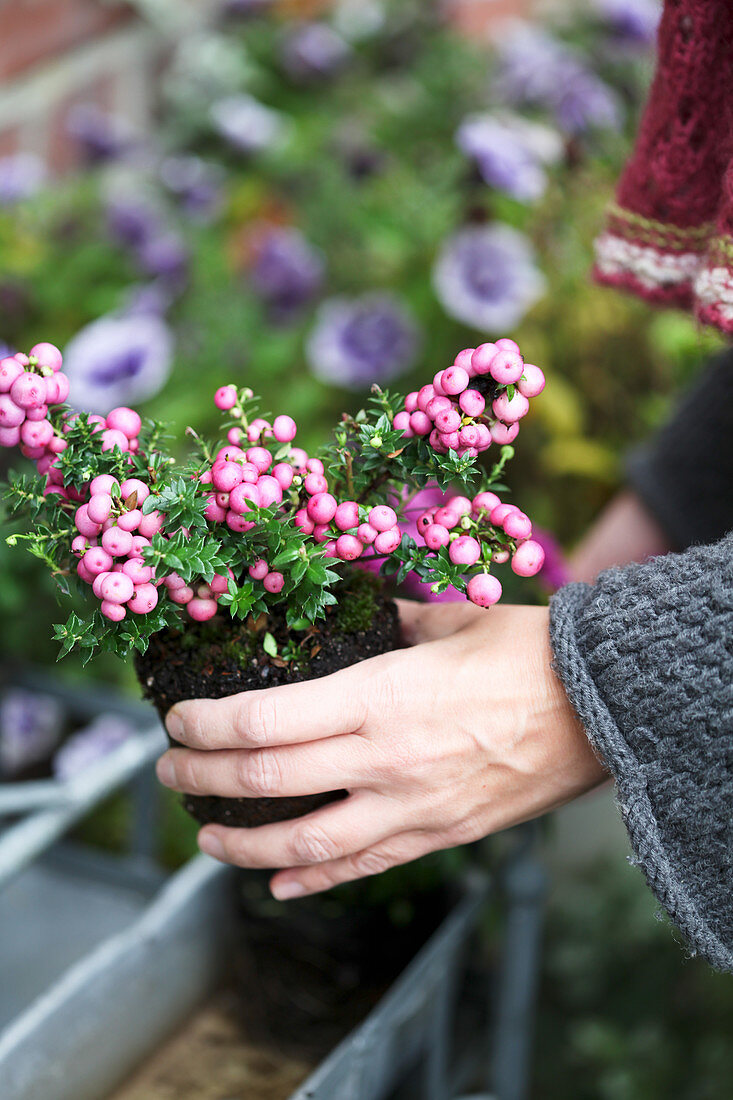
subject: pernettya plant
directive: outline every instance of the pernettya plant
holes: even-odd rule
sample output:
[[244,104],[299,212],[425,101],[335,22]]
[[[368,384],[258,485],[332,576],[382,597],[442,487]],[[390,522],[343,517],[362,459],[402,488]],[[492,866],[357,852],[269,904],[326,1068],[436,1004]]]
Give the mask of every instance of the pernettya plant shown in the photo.
[[[66,597],[72,581],[91,602],[84,616],[74,612],[55,630],[62,656],[78,646],[87,660],[99,648],[124,656],[134,649],[144,652],[153,633],[186,617],[201,622],[226,613],[240,619],[280,613],[291,631],[307,630],[326,614],[346,570],[366,566],[401,581],[412,571],[437,593],[452,587],[485,608],[500,599],[501,587],[493,566],[509,561],[516,574],[529,577],[541,568],[544,556],[525,513],[499,499],[503,472],[529,400],[545,386],[542,371],[522,360],[517,344],[507,339],[465,350],[427,385],[403,398],[375,388],[367,409],[342,417],[330,443],[314,458],[295,445],[296,423],[287,413],[269,419],[259,415],[253,392],[228,385],[216,390],[215,403],[225,416],[226,443],[209,444],[189,428],[194,453],[181,465],[170,456],[163,426],[122,407],[105,416],[73,412],[63,404],[70,392],[59,349],[46,342],[0,361],[0,446],[15,447],[36,465],[36,474],[11,475],[5,496],[11,513],[23,518],[27,528],[8,537],[11,545],[22,543],[48,565]],[[436,483],[445,494],[442,505],[424,512],[413,503],[421,489]],[[417,511],[418,542],[402,531],[399,522]],[[498,459],[488,470],[476,460],[494,444]]]

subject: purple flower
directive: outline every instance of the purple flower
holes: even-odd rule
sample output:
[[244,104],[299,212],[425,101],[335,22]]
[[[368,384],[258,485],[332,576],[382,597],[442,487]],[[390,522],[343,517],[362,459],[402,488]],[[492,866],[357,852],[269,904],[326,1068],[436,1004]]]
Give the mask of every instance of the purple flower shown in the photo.
[[10,777],[49,757],[59,741],[63,724],[63,711],[57,700],[34,691],[15,689],[5,693],[0,700],[0,775]]
[[61,781],[69,781],[106,756],[134,735],[135,728],[130,721],[118,715],[109,714],[100,716],[66,740],[55,756],[53,762],[54,775]]
[[324,273],[324,262],[320,251],[312,246],[297,228],[270,227],[264,232],[255,246],[253,263],[250,272],[250,281],[255,292],[267,306],[274,318],[285,322],[291,319],[300,309],[314,298],[322,286]]
[[130,195],[120,195],[110,199],[106,205],[106,217],[109,233],[118,244],[131,249],[137,249],[161,234],[163,230],[163,221],[159,212],[150,202]]
[[661,14],[661,4],[656,0],[592,0],[600,18],[608,28],[614,38],[623,44],[649,46],[655,42]]
[[511,330],[544,292],[545,281],[537,267],[530,241],[518,231],[502,224],[471,226],[461,229],[444,241],[433,270],[433,282],[438,299],[449,315],[483,332],[496,333]]
[[0,207],[13,204],[32,197],[40,190],[47,178],[47,172],[44,164],[39,157],[29,153],[18,153],[0,158]]
[[238,18],[250,18],[258,16],[265,13],[273,6],[274,0],[224,0],[221,7],[221,14],[223,17]]
[[398,298],[386,292],[375,292],[353,299],[338,297],[324,302],[319,311],[315,326],[307,342],[306,354],[314,374],[323,381],[355,389],[387,381],[407,371],[414,361],[419,345],[418,331],[414,320]]
[[252,96],[242,94],[218,99],[210,109],[210,117],[216,131],[238,151],[248,154],[259,152],[281,143],[286,133],[286,125],[284,117],[281,113],[261,103]]
[[548,108],[553,111],[558,124],[566,133],[577,134],[591,128],[619,128],[621,116],[620,103],[615,93],[587,67],[574,52],[545,32],[535,27],[519,22],[510,26],[499,41],[499,70],[496,82],[496,93],[503,101],[515,105],[529,104]]
[[125,120],[101,109],[92,103],[74,105],[66,117],[66,130],[79,144],[90,162],[101,163],[120,158],[131,150],[135,144],[135,138],[132,130]]
[[562,142],[557,133],[549,128],[511,114],[499,115],[484,113],[467,116],[461,124],[456,134],[456,142],[461,151],[474,160],[485,182],[523,202],[529,202],[539,199],[547,187],[546,165],[558,161],[562,152]]
[[151,277],[158,278],[181,290],[188,274],[189,258],[188,248],[178,234],[172,231],[166,231],[143,242],[135,251],[137,261],[143,273]]
[[0,360],[6,357],[11,357],[15,354],[17,349],[6,343],[4,340],[0,339]]
[[133,284],[128,290],[124,304],[120,311],[121,315],[127,316],[153,314],[161,319],[172,304],[175,296],[170,284],[158,279],[147,283]]
[[64,369],[71,382],[71,402],[76,409],[105,413],[118,405],[132,405],[153,395],[161,389],[170,373],[173,350],[173,336],[163,320],[153,314],[134,314],[126,316],[105,316],[87,325],[70,341],[64,353]]
[[303,82],[327,78],[336,74],[344,68],[351,56],[351,46],[327,23],[313,22],[303,24],[291,30],[284,39],[281,57],[284,70],[293,80]]
[[162,162],[159,172],[162,183],[178,200],[187,214],[200,222],[208,222],[215,216],[221,205],[222,199],[222,182],[223,174],[218,165],[211,164],[194,155],[169,156]]

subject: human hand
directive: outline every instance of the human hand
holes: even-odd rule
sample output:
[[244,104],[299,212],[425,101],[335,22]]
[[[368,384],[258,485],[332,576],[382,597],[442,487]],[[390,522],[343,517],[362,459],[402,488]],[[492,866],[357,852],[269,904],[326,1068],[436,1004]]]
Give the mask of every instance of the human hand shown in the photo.
[[612,566],[644,561],[650,557],[666,553],[671,549],[667,537],[639,498],[631,490],[625,490],[614,497],[586,534],[571,556],[569,567],[572,580],[593,583],[600,572]]
[[281,899],[313,893],[405,863],[433,851],[469,842],[553,809],[603,781],[606,775],[551,668],[547,608],[497,605],[488,612],[466,604],[422,605],[399,601],[403,633],[409,648],[378,656],[318,680],[249,692],[218,700],[198,700],[177,704],[166,717],[170,735],[187,747],[170,749],[157,764],[160,781],[186,793],[241,797],[302,795],[346,788],[350,797],[295,820],[247,830],[207,824],[199,833],[199,846],[208,854],[243,867],[284,868],[271,879],[272,892]]

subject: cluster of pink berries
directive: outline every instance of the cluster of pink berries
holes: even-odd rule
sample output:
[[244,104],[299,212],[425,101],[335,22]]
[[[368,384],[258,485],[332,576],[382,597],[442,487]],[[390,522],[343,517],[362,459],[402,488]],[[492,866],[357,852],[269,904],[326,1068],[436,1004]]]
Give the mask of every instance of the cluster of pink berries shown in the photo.
[[48,417],[49,407],[66,401],[69,391],[69,381],[61,371],[62,357],[57,348],[47,343],[39,343],[32,348],[29,356],[21,353],[0,360],[0,446],[10,447],[19,446],[25,457],[39,459],[44,456],[55,435],[54,428]]
[[[520,421],[529,410],[529,399],[541,393],[545,385],[544,375],[538,367],[524,362],[517,343],[505,337],[495,343],[487,343],[460,352],[451,366],[437,373],[432,382],[407,395],[404,410],[395,415],[393,425],[407,437],[427,436],[430,446],[440,454],[454,450],[460,456],[476,457],[493,443],[511,444],[518,434]],[[507,390],[510,386],[515,387],[511,398]]]
[[394,552],[401,542],[402,535],[395,510],[386,504],[365,508],[351,499],[339,503],[332,494],[324,490],[312,495],[306,506],[296,513],[295,522],[304,533],[312,535],[316,542],[325,543],[324,552],[325,556],[352,562],[361,556],[369,547],[369,557],[386,556]]
[[[542,569],[545,554],[542,546],[531,538],[532,522],[517,506],[502,502],[493,492],[482,491],[471,500],[463,496],[447,497],[442,505],[424,512],[417,518],[417,528],[427,547],[435,552],[446,546],[451,563],[466,568],[483,565],[487,571],[491,563],[501,564],[511,560],[511,567],[518,576],[528,577],[537,574]],[[489,606],[501,599],[502,587],[498,579],[485,570],[471,577],[467,586],[468,599],[481,606]]]

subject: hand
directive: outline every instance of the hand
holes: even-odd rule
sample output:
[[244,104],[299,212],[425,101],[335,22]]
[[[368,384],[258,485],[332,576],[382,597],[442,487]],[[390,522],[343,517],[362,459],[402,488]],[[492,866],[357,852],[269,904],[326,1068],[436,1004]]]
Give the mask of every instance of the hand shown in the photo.
[[633,492],[626,490],[614,497],[575,550],[570,562],[570,573],[573,580],[593,583],[600,572],[612,566],[644,561],[650,557],[667,553],[671,549],[667,537],[640,500]]
[[422,605],[399,601],[403,631],[410,648],[382,655],[318,680],[245,693],[220,700],[200,700],[176,704],[166,719],[171,736],[188,747],[170,749],[157,764],[162,783],[188,793],[240,797],[300,795],[347,788],[350,796],[296,820],[246,830],[208,824],[198,835],[202,851],[242,867],[283,868],[271,881],[272,892],[281,899],[317,892],[413,860],[431,851],[466,843],[546,812],[595,786],[607,777],[551,668],[547,608],[499,605],[488,611],[465,604]]

